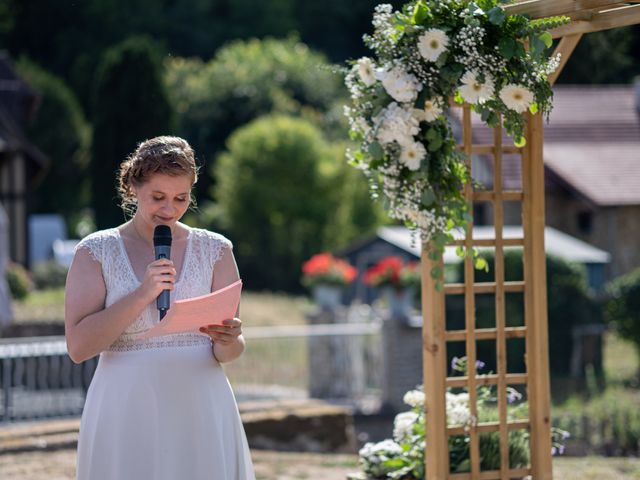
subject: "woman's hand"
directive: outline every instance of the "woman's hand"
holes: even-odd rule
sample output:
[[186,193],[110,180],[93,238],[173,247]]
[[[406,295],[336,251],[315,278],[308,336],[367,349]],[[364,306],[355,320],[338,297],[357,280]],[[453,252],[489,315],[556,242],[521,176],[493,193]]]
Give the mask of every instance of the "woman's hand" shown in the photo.
[[176,279],[176,271],[173,262],[168,259],[160,259],[148,264],[143,281],[139,288],[142,293],[150,302],[157,298],[163,290],[173,290]]
[[237,341],[238,337],[242,334],[242,321],[238,318],[224,320],[222,326],[218,325],[209,325],[200,328],[200,332],[208,335],[214,343],[218,343],[224,345],[230,345]]

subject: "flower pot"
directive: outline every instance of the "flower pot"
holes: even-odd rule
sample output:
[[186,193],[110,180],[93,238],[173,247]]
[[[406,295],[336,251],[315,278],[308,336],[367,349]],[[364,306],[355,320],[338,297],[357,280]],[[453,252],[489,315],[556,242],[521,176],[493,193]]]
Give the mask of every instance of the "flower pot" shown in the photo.
[[342,290],[340,287],[334,285],[324,284],[320,284],[312,287],[312,296],[315,303],[323,310],[334,310],[341,304]]
[[414,287],[409,287],[398,289],[391,287],[386,287],[384,294],[387,300],[389,310],[392,317],[404,318],[411,314],[413,308],[415,291]]

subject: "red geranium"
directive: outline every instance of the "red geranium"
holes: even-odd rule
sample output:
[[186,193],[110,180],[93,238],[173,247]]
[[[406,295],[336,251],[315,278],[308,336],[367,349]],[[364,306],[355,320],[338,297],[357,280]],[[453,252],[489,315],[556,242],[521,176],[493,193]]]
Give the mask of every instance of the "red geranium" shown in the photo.
[[420,270],[416,262],[409,262],[405,264],[400,257],[392,256],[388,256],[383,258],[376,264],[369,268],[365,273],[363,279],[366,284],[377,287],[384,286],[392,286],[398,289],[419,284],[420,280]]
[[322,283],[342,286],[350,283],[357,277],[357,270],[344,260],[336,258],[330,253],[326,252],[317,254],[303,264],[302,268],[303,274],[303,284],[310,286]]

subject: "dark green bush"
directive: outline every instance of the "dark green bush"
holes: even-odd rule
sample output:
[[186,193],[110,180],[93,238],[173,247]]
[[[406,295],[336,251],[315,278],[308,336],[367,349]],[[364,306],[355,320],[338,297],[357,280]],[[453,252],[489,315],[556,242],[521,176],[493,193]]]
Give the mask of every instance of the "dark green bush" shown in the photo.
[[57,288],[64,287],[68,270],[68,268],[50,259],[49,261],[41,262],[34,266],[31,273],[36,288],[38,289]]
[[32,282],[26,269],[21,265],[13,262],[8,265],[6,273],[6,277],[12,298],[19,300],[25,299],[29,294],[32,288]]
[[608,301],[607,299],[605,310],[606,319],[614,325],[620,336],[634,343],[637,351],[640,355],[640,268],[631,272],[612,281],[607,287]]

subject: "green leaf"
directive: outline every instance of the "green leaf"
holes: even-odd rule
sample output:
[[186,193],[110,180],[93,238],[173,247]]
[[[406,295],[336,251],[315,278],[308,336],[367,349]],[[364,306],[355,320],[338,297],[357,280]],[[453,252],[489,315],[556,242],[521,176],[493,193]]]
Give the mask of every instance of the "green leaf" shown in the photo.
[[411,23],[415,25],[417,24],[421,24],[429,17],[430,11],[429,7],[420,0],[415,6],[411,20]]
[[455,251],[457,256],[462,258],[463,257],[465,256],[465,251],[463,247],[461,246],[457,246]]
[[478,270],[483,270],[486,272],[490,271],[489,270],[489,266],[487,260],[482,257],[477,257],[475,260],[475,268]]
[[529,108],[529,110],[531,114],[535,114],[539,111],[539,107],[537,103],[532,103]]
[[490,9],[487,13],[490,22],[495,25],[499,26],[503,24],[506,18],[506,14],[502,8],[497,6]]
[[551,47],[553,42],[552,35],[548,32],[544,32],[538,36],[539,40],[545,44],[546,48],[550,48]]
[[435,290],[438,292],[442,292],[444,288],[443,283],[442,281],[437,281],[435,284]]
[[431,269],[431,274],[432,278],[440,278],[442,275],[442,270],[441,268],[436,266]]
[[463,104],[464,102],[464,100],[462,96],[461,95],[459,90],[458,89],[455,93],[454,99],[455,103],[459,104]]
[[414,107],[419,109],[423,109],[424,107],[425,102],[428,98],[429,97],[429,93],[427,89],[423,88],[418,95],[416,100],[414,103]]
[[524,136],[519,136],[521,137],[515,137],[514,140],[514,145],[519,148],[521,148],[525,146],[526,144],[526,140]]
[[372,158],[372,159],[377,160],[381,160],[384,156],[384,151],[381,146],[378,142],[374,142],[369,145],[369,149],[368,151]]
[[422,194],[422,204],[427,207],[431,206],[435,200],[437,198],[436,197],[432,189],[428,188],[429,189],[424,190]]
[[511,38],[504,38],[500,40],[498,47],[501,54],[505,59],[509,60],[514,57],[517,47],[518,42]]
[[435,152],[441,148],[443,143],[442,138],[438,136],[438,137],[433,140],[429,141],[428,145],[427,146],[427,150],[431,152]]

